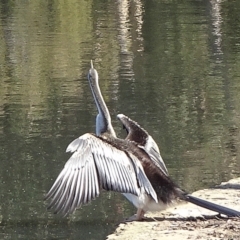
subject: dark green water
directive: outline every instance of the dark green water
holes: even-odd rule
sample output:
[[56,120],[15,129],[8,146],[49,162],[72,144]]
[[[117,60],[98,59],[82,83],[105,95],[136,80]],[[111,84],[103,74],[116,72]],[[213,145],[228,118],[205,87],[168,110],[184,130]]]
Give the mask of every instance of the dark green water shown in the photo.
[[240,158],[238,154],[240,145],[240,14],[240,1],[139,1],[41,1],[0,1],[0,172],[0,239],[103,239],[114,230],[116,224],[124,218],[133,215],[136,210],[119,194],[105,193],[99,198],[67,218],[63,219],[46,211],[46,205],[43,200],[44,195],[49,189],[68,158],[65,149],[72,140],[87,132],[94,132],[96,110],[86,77],[92,58],[100,76],[100,86],[112,116],[114,126],[120,137],[124,135],[115,115],[122,112],[140,123],[154,138],[159,145],[164,160],[173,179],[186,190],[191,191],[212,186],[240,175]]

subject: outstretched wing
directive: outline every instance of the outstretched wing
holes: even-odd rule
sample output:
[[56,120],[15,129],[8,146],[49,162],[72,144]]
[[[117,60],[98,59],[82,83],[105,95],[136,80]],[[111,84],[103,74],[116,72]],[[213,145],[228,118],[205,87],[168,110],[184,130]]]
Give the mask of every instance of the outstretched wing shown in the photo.
[[148,154],[152,160],[164,173],[167,177],[169,175],[165,164],[160,154],[159,148],[158,147],[156,143],[150,135],[148,135],[148,137],[145,147],[144,145],[144,149]]
[[82,204],[84,204],[99,196],[101,188],[114,191],[139,195],[141,189],[142,189],[153,197],[157,203],[157,197],[155,192],[146,176],[142,167],[138,160],[132,154],[127,154],[123,151],[118,149],[102,139],[90,134],[84,134],[70,143],[66,151],[74,153],[67,162],[50,190],[46,195],[46,199],[51,199],[49,207],[55,209],[55,213],[69,214]]
[[160,154],[160,152],[158,146],[154,140],[145,129],[141,127],[138,123],[123,114],[118,114],[117,117],[121,122],[126,130],[128,134],[126,138],[128,140],[136,142],[139,148],[141,148],[146,152],[157,167],[160,168],[163,173],[167,176],[168,176],[168,171],[164,162]]

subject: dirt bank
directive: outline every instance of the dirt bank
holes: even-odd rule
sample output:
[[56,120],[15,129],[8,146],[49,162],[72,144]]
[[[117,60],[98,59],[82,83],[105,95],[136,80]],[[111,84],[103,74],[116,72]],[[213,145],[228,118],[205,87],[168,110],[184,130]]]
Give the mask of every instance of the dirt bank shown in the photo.
[[[209,239],[213,240],[220,239],[240,239],[240,219],[236,218],[227,218],[223,216],[219,216],[214,212],[198,207],[190,203],[184,203],[173,208],[170,208],[163,212],[150,213],[145,216],[149,217],[144,221],[138,222],[120,223],[114,233],[108,236],[107,240],[161,240],[179,240],[192,239],[205,240]],[[212,189],[206,189],[195,192],[193,195],[240,211],[240,178],[233,179]]]

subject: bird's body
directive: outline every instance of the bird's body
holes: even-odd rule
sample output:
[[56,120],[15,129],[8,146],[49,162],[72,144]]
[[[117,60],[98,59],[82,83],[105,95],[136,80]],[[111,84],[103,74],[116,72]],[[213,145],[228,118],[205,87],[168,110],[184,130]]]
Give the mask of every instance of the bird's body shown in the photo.
[[123,115],[118,115],[118,117],[128,131],[128,135],[125,140],[117,138],[111,123],[111,117],[102,96],[98,83],[98,74],[92,65],[88,75],[89,82],[98,111],[96,122],[96,134],[87,133],[74,140],[67,148],[67,152],[71,152],[72,155],[66,163],[52,187],[46,195],[46,199],[51,199],[49,207],[55,209],[55,213],[61,213],[65,215],[71,213],[82,204],[84,204],[99,196],[101,189],[109,190],[123,193],[138,209],[135,220],[141,220],[146,211],[153,211],[162,210],[179,199],[185,200],[209,209],[231,216],[240,216],[239,212],[219,206],[191,196],[177,186],[168,175],[167,169],[162,159],[157,145],[149,134],[135,122]]
[[172,181],[168,174],[168,172],[164,162],[160,154],[159,148],[153,139],[146,130],[142,128],[139,124],[128,117],[122,114],[118,114],[117,117],[122,123],[128,134],[126,140],[133,142],[143,151],[141,155],[145,154],[149,156],[142,160],[140,156],[139,159],[146,175],[152,185],[155,192],[156,192],[158,201],[156,201],[150,196],[146,192],[142,192],[140,196],[135,195],[130,193],[124,194],[135,206],[138,210],[136,216],[132,219],[137,220],[141,220],[144,216],[145,212],[150,211],[161,211],[165,209],[169,206],[178,203],[180,199],[197,205],[208,209],[214,211],[230,216],[240,216],[240,212],[203,200],[192,196],[183,190],[176,184]]
[[[153,139],[146,130],[142,128],[139,124],[128,117],[122,114],[118,114],[117,117],[121,122],[126,130],[128,134],[126,140],[136,143],[139,148],[143,151],[148,154],[151,159],[151,161],[148,160],[148,164],[144,164],[144,170],[151,183],[156,188],[155,191],[161,189],[163,190],[161,195],[166,197],[158,198],[157,202],[152,199],[147,193],[143,193],[139,196],[129,193],[123,195],[138,209],[136,216],[130,218],[136,220],[141,220],[144,216],[145,212],[150,211],[161,211],[167,208],[168,206],[173,204],[178,197],[178,193],[177,190],[174,194],[174,188],[172,189],[173,191],[168,191],[164,193],[164,187],[166,183],[162,182],[162,177],[159,182],[158,179],[153,177],[155,175],[152,173],[159,169],[157,177],[159,173],[165,180],[171,180],[168,178],[165,179],[165,176],[168,176],[168,172],[164,162],[160,154],[159,148]],[[168,185],[174,185],[174,183],[170,181]],[[170,195],[167,194],[171,192]],[[170,196],[172,194],[173,192],[173,196]],[[155,167],[158,166],[158,168]]]
[[86,203],[97,197],[100,193],[100,189],[110,190],[133,195],[140,196],[147,194],[157,202],[157,196],[144,171],[141,161],[145,162],[149,156],[145,153],[142,155],[144,151],[138,147],[136,143],[117,138],[111,123],[111,117],[101,94],[98,84],[98,73],[92,66],[89,72],[88,79],[98,111],[96,122],[96,134],[87,133],[74,140],[67,148],[67,152],[72,152],[73,154],[67,162],[50,190],[46,195],[46,199],[51,199],[49,208],[54,208],[56,213],[68,214],[71,213],[82,204]]

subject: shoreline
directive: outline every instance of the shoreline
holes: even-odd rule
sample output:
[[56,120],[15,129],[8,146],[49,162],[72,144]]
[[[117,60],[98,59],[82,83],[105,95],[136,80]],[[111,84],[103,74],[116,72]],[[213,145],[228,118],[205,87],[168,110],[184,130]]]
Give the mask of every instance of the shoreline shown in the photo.
[[[147,219],[139,222],[132,222],[120,223],[114,232],[106,237],[107,240],[161,240],[183,240],[188,239],[195,240],[193,239],[204,240],[209,239],[213,240],[228,239],[240,239],[240,218],[229,218],[212,211],[199,207],[193,204],[184,202],[161,212],[147,213],[146,215]],[[194,192],[192,195],[230,208],[240,211],[240,178],[237,178],[224,182],[210,189],[205,189]]]

